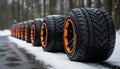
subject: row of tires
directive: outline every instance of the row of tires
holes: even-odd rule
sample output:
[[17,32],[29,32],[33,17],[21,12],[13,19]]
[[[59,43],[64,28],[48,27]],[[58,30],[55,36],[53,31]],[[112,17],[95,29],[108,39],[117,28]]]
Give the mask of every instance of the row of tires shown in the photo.
[[114,49],[115,43],[115,31],[113,22],[111,17],[108,12],[104,11],[106,10],[91,8],[74,8],[76,9],[72,9],[66,16],[62,15],[51,15],[47,16],[43,19],[38,19],[30,20],[15,24],[11,26],[11,34],[12,36],[26,41],[33,44],[33,46],[42,46],[43,50],[49,52],[65,52],[69,58],[69,59],[73,61],[92,62],[98,62],[103,61],[109,58],[111,55]]

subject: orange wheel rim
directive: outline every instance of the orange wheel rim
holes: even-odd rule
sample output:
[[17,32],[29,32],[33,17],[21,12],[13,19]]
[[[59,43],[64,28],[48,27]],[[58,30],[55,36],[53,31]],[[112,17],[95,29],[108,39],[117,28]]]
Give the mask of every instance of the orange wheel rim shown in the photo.
[[21,25],[21,39],[23,39],[23,25]]
[[16,27],[16,38],[17,36],[17,25]]
[[17,25],[16,27],[16,38],[17,36]]
[[20,38],[20,26],[18,26],[18,38]]
[[21,36],[21,26],[19,26],[19,39]]
[[24,38],[25,34],[25,25],[23,25],[23,35],[22,39],[26,39]]
[[47,44],[48,32],[47,27],[45,23],[43,23],[41,27],[41,32],[40,30],[41,38],[41,43],[44,48]]
[[17,27],[17,39],[18,37],[18,25]]
[[32,24],[31,27],[31,42],[34,43],[35,35],[35,25]]
[[22,27],[21,32],[21,39],[24,39],[24,25],[22,25],[21,29]]
[[28,25],[25,25],[25,40],[27,40],[28,34]]
[[76,46],[76,35],[74,25],[71,19],[67,19],[65,23],[64,30],[64,38],[63,36],[64,40],[65,48],[68,53],[72,53],[75,52]]
[[16,38],[17,27],[15,25],[15,36]]
[[19,25],[18,27],[18,39],[19,37]]

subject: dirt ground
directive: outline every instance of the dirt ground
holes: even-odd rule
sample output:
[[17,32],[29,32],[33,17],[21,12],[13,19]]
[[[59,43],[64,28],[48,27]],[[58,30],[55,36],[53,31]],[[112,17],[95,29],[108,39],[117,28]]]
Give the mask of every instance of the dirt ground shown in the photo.
[[26,53],[26,51],[17,47],[17,44],[16,44],[12,42],[7,39],[8,36],[0,36],[0,69],[49,69],[47,67],[49,66],[45,66],[42,62],[35,60],[35,56],[31,55],[30,53]]

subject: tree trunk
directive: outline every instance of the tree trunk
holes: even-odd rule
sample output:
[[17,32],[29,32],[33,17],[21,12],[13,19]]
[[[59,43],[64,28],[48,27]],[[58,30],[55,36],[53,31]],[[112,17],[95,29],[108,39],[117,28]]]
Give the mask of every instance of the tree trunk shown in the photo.
[[73,0],[69,0],[69,10],[70,10],[74,8]]
[[119,29],[120,29],[120,0],[118,0],[116,3],[116,28]]
[[64,1],[61,1],[60,6],[61,4],[60,8],[61,14],[60,12],[61,15],[64,14]]
[[43,9],[44,7],[44,13],[43,11],[44,15],[45,18],[46,14],[46,0],[43,0],[43,5],[44,5]]
[[15,0],[12,0],[12,11],[13,21],[15,18]]
[[84,0],[80,0],[79,3],[79,4],[81,8],[84,7]]
[[95,7],[97,8],[101,8],[101,0],[95,0]]
[[112,0],[105,0],[105,6],[107,11],[111,14],[112,14]]
[[89,7],[90,9],[91,5],[91,0],[87,0],[87,7]]
[[21,13],[22,11],[21,21],[23,22],[25,20],[24,16],[25,18],[24,11],[24,0],[22,0],[22,4]]

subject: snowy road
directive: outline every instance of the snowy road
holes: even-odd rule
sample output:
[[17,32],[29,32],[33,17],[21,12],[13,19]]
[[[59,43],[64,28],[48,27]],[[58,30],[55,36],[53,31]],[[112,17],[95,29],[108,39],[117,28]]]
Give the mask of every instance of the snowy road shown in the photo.
[[117,39],[116,37],[116,45],[114,51],[112,55],[109,59],[104,62],[98,63],[86,63],[78,62],[70,61],[66,55],[67,54],[61,53],[54,53],[44,52],[41,47],[34,47],[30,44],[26,43],[26,42],[15,38],[10,36],[8,37],[9,39],[10,40],[18,45],[18,47],[25,49],[28,53],[31,53],[35,56],[36,60],[42,61],[45,65],[49,66],[50,69],[120,69],[120,51],[119,53],[120,49],[120,35],[117,31],[116,35]]
[[42,64],[39,63],[41,62],[34,59],[36,58],[32,55],[27,53],[22,49],[18,48],[16,44],[8,40],[8,36],[0,36],[0,69],[48,69]]

